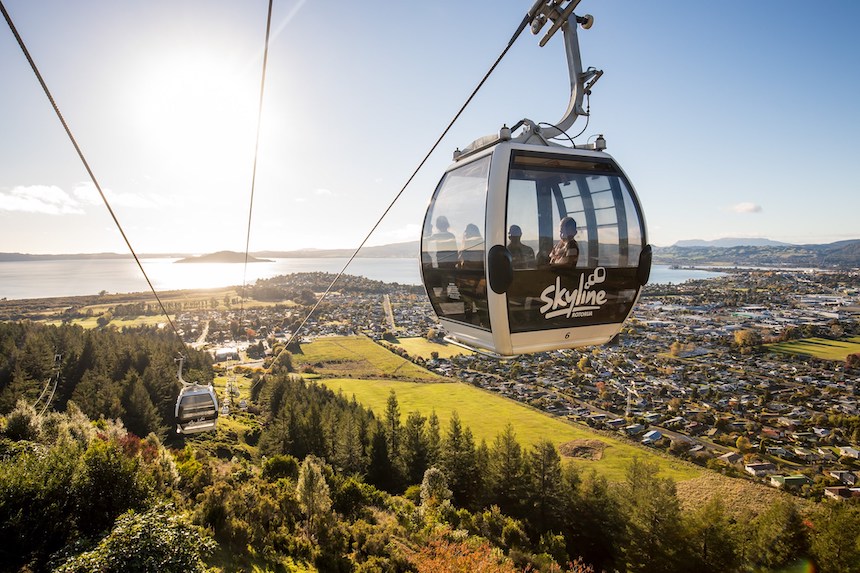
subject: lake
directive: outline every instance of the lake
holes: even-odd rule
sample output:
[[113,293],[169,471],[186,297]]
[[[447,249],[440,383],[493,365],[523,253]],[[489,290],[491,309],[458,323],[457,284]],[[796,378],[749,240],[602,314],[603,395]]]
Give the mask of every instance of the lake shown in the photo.
[[[49,260],[0,262],[0,298],[15,299],[94,295],[103,290],[112,293],[121,293],[149,291],[149,287],[133,259],[79,259],[75,260]],[[289,258],[275,259],[271,262],[248,263],[246,276],[243,282],[244,264],[205,263],[175,264],[175,258],[140,259],[156,291],[218,288],[245,284],[252,285],[257,280],[286,274],[317,271],[336,273],[342,269],[348,258]],[[355,258],[345,273],[387,282],[397,282],[403,284],[421,284],[421,278],[417,258]],[[688,280],[718,277],[723,273],[689,269],[672,269],[665,265],[653,265],[650,283],[677,284]]]

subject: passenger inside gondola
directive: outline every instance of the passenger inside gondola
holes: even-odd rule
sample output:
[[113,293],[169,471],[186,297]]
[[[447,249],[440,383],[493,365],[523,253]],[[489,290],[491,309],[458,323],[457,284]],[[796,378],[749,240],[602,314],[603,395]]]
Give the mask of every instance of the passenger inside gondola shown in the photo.
[[486,280],[484,274],[484,240],[477,225],[471,223],[466,225],[463,235],[462,244],[463,248],[459,253],[456,285],[463,304],[463,321],[480,326],[489,327],[488,309],[486,301]]
[[526,269],[534,269],[536,264],[534,250],[521,242],[522,232],[520,225],[515,224],[510,226],[509,231],[509,242],[507,248],[511,255],[513,269],[517,270]]
[[484,243],[479,230],[475,224],[470,223],[466,227],[464,231],[462,244],[464,248],[459,252],[458,267],[465,269],[483,269]]
[[560,221],[559,230],[560,241],[553,248],[549,256],[549,263],[552,268],[572,268],[576,267],[579,256],[579,247],[577,242],[574,237],[577,233],[577,226],[576,222],[572,217],[566,216]]
[[431,238],[435,246],[437,268],[454,267],[458,260],[458,247],[456,237],[449,231],[450,225],[446,216],[442,215],[436,218],[435,224],[437,231]]

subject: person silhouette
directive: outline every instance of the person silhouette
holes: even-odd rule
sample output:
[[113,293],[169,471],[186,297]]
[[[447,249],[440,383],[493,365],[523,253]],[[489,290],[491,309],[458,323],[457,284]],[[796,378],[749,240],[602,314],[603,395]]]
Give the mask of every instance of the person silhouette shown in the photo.
[[464,231],[462,244],[463,248],[459,253],[459,268],[483,268],[484,253],[484,242],[476,225],[471,223],[466,226]]
[[551,266],[556,267],[575,267],[578,261],[579,251],[578,244],[574,238],[578,231],[576,221],[571,217],[567,216],[561,219],[559,226],[559,242],[555,245],[550,253],[549,260]]
[[451,267],[455,266],[458,260],[458,247],[456,237],[449,230],[450,225],[446,216],[442,215],[437,217],[435,225],[438,231],[431,236],[435,243],[437,267]]
[[515,224],[510,226],[509,231],[509,242],[507,248],[511,255],[514,269],[531,269],[535,268],[535,254],[533,249],[521,242],[522,232],[521,227]]

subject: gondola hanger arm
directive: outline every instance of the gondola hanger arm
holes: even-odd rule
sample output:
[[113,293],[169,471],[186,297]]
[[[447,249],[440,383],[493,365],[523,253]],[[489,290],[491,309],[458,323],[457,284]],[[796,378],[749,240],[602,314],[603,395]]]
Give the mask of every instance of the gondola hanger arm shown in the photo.
[[[570,98],[568,106],[562,118],[549,127],[539,128],[541,135],[544,139],[551,139],[563,134],[573,125],[578,117],[588,115],[582,105],[584,95],[589,92],[604,72],[591,67],[583,72],[577,30],[578,26],[588,29],[593,25],[594,19],[591,15],[577,16],[574,12],[581,0],[537,0],[528,13],[531,19],[531,31],[535,35],[540,33],[545,24],[552,23],[539,43],[542,48],[559,29],[563,30],[563,35],[570,79]],[[534,122],[523,120],[535,132]]]
[[182,373],[185,357],[182,353],[174,360],[178,365],[178,370],[177,375],[178,379],[182,385],[184,387],[193,385],[193,383],[188,382],[183,379]]

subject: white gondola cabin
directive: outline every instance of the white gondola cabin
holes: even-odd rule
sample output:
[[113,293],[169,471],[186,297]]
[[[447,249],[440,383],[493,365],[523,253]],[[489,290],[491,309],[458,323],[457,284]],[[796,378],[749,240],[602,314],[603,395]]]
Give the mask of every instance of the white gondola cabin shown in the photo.
[[[468,346],[485,349],[502,356],[606,343],[618,333],[649,277],[651,258],[641,208],[631,185],[616,162],[603,152],[501,141],[452,165],[442,178],[426,214],[421,249],[423,278],[432,306],[452,339]],[[454,233],[471,225],[483,230],[482,234]],[[568,217],[576,224],[566,222],[567,230],[559,226]]]
[[431,303],[451,341],[500,356],[603,344],[616,337],[650,275],[651,257],[642,210],[632,185],[615,160],[605,152],[605,141],[601,135],[593,144],[566,147],[549,140],[564,133],[582,111],[582,93],[590,89],[603,72],[592,69],[582,72],[575,26],[591,27],[594,18],[573,15],[574,0],[562,10],[562,2],[537,2],[528,15],[534,18],[533,31],[549,19],[554,22],[553,29],[564,29],[571,77],[571,101],[564,119],[546,128],[525,119],[512,129],[524,128],[516,137],[506,126],[496,135],[479,139],[462,152],[455,152],[454,163],[446,170],[431,199],[424,221],[421,246],[421,265],[423,281]]
[[178,359],[179,365],[178,377],[182,387],[175,406],[175,415],[177,427],[177,433],[190,434],[216,430],[217,420],[219,413],[219,409],[217,396],[211,384],[207,385],[186,382],[182,377],[182,366],[185,359]]

